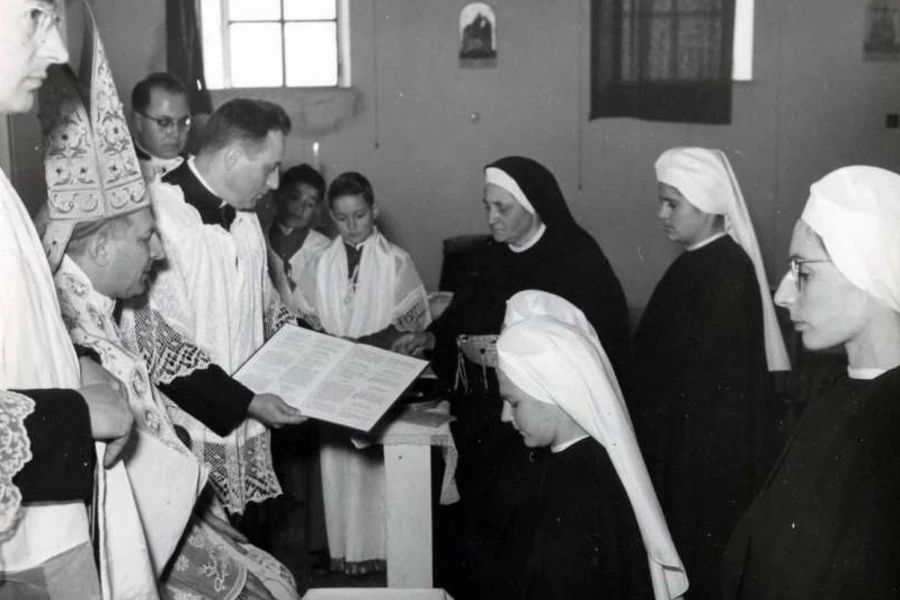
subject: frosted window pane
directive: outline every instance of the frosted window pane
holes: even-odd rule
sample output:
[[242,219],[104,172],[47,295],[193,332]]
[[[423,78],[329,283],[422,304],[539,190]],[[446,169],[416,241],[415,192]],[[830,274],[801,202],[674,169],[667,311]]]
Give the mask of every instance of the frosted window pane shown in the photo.
[[281,32],[279,24],[259,23],[239,23],[230,25],[231,51],[231,87],[279,87],[283,85]]
[[336,23],[286,23],[285,28],[285,46],[287,86],[292,87],[319,86],[336,86],[338,82],[338,64]]
[[224,55],[222,33],[222,17],[221,12],[222,6],[220,0],[201,0],[200,13],[201,17],[202,47],[204,62],[204,70],[207,87],[211,89],[220,89],[225,87],[224,72]]
[[333,20],[337,18],[337,4],[336,0],[284,0],[284,15],[285,20]]
[[248,20],[252,21],[279,20],[281,17],[281,0],[228,0],[229,14],[229,19],[232,21]]
[[754,0],[737,0],[735,4],[735,18],[732,79],[738,81],[752,81],[753,61]]

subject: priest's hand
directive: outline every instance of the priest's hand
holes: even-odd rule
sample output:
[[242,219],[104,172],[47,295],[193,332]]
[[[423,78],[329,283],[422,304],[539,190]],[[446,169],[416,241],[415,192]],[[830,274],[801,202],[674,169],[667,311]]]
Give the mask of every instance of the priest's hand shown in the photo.
[[425,351],[434,349],[436,342],[436,337],[432,332],[424,331],[404,334],[394,340],[391,346],[392,351],[412,356],[422,357]]
[[107,442],[104,460],[104,467],[109,468],[119,459],[129,439],[133,421],[133,417],[123,396],[120,389],[104,383],[94,383],[83,387],[78,390],[85,401],[89,412],[92,436],[95,440]]
[[300,411],[284,402],[281,398],[273,394],[257,394],[252,400],[248,408],[248,415],[256,419],[270,427],[277,429],[285,425],[294,425],[302,423],[308,419]]

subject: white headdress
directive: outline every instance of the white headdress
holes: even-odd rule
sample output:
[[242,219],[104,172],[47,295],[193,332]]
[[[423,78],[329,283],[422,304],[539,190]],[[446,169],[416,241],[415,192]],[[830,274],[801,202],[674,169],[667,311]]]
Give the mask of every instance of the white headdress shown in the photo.
[[503,332],[497,343],[499,369],[526,393],[540,401],[558,406],[592,437],[604,446],[630,500],[646,548],[656,600],[668,600],[683,595],[688,587],[687,575],[673,542],[637,443],[632,424],[612,367],[593,328],[580,310],[563,298],[546,292],[528,290],[516,294],[508,302]]
[[667,150],[658,159],[655,164],[657,180],[675,188],[693,205],[702,212],[725,216],[725,231],[738,243],[748,256],[754,266],[762,301],[766,354],[769,371],[790,370],[790,363],[777,319],[761,253],[749,213],[737,180],[726,155],[720,150],[684,147]]
[[811,186],[810,195],[801,217],[820,237],[834,264],[849,281],[894,311],[900,312],[900,175],[884,169],[868,166],[850,166],[833,171]]

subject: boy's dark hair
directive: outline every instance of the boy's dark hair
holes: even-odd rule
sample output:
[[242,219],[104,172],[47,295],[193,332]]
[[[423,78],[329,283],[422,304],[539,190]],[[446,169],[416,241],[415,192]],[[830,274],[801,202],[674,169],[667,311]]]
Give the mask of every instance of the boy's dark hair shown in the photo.
[[280,204],[283,196],[297,186],[301,184],[306,184],[314,188],[318,193],[320,197],[324,197],[326,189],[325,179],[318,171],[309,165],[304,163],[290,168],[283,173],[280,180],[279,187],[275,195],[276,203]]
[[334,200],[341,196],[352,195],[361,195],[369,206],[373,206],[374,202],[374,195],[372,187],[367,178],[360,173],[356,172],[345,172],[336,177],[331,183],[328,188],[327,196],[330,208],[333,204]]

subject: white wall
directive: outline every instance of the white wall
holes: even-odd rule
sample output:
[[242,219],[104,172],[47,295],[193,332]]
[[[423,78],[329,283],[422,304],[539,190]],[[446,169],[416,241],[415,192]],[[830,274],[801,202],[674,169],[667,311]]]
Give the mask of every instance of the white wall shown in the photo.
[[[781,273],[792,225],[802,207],[809,184],[832,168],[849,163],[872,163],[900,170],[900,132],[884,128],[885,113],[900,111],[900,63],[868,63],[861,60],[865,3],[842,0],[756,0],[755,80],[735,85],[732,126],[698,126],[617,119],[587,121],[588,0],[496,0],[498,59],[496,69],[462,69],[458,67],[457,13],[466,2],[441,0],[351,0],[353,82],[361,94],[358,113],[336,131],[311,137],[296,133],[289,139],[286,164],[311,159],[311,142],[320,141],[322,162],[330,178],[344,170],[359,170],[369,175],[383,210],[383,225],[399,244],[411,252],[429,287],[438,282],[443,237],[486,230],[480,203],[483,165],[506,154],[529,154],[555,172],[577,219],[598,239],[620,276],[632,306],[642,307],[676,251],[663,237],[654,217],[656,206],[652,161],[666,148],[677,145],[706,145],[721,148],[730,156],[750,207],[771,276]],[[150,71],[164,68],[164,2],[160,0],[95,0],[102,33],[125,103],[132,85]],[[283,101],[298,123],[304,119],[295,91],[285,90],[269,96]]]

